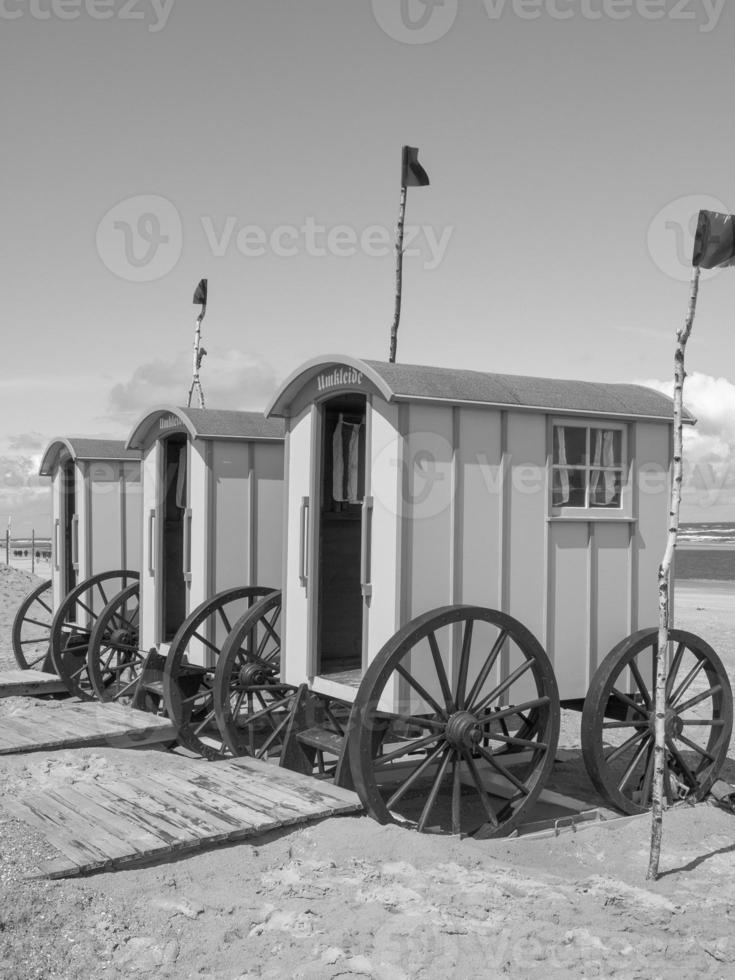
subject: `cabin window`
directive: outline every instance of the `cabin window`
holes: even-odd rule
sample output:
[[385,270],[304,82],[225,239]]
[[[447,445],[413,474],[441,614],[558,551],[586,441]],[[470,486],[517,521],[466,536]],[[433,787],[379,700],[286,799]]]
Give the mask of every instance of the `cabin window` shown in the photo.
[[575,424],[555,424],[553,429],[552,492],[552,507],[556,510],[569,508],[590,510],[621,509],[625,466],[625,448],[624,431],[622,427]]

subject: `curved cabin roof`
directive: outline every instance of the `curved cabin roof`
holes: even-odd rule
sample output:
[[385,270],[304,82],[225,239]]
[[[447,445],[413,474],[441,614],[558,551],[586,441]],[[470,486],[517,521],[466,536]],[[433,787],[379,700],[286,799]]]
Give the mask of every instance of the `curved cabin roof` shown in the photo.
[[[673,399],[644,386],[497,374],[468,370],[363,360],[349,356],[331,355],[310,360],[285,381],[266,409],[266,416],[289,417],[291,404],[307,384],[319,375],[343,367],[350,368],[364,376],[388,402],[415,402],[498,407],[541,412],[662,421],[673,420]],[[350,384],[338,386],[329,389],[335,394],[350,388]],[[685,421],[694,422],[693,417],[685,412]]]
[[281,421],[267,419],[261,412],[247,412],[162,405],[154,408],[141,417],[134,426],[126,444],[129,449],[140,449],[151,430],[157,426],[162,433],[167,428],[160,423],[167,418],[173,422],[169,427],[180,424],[192,439],[224,439],[244,441],[279,442],[284,439],[284,427]]
[[121,440],[106,440],[102,439],[57,437],[50,442],[44,452],[39,469],[40,476],[51,476],[63,458],[69,458],[74,461],[140,461],[140,453],[126,448],[125,442]]

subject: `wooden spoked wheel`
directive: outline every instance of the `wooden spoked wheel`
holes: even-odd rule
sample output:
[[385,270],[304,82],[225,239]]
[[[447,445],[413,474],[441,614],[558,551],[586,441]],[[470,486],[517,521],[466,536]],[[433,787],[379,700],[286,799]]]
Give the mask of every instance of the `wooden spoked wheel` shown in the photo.
[[449,606],[416,617],[387,642],[368,669],[358,690],[350,722],[349,758],[355,786],[368,812],[382,824],[398,819],[412,823],[419,831],[472,835],[480,838],[506,835],[516,827],[541,792],[552,767],[559,734],[560,714],[558,691],[550,660],[531,632],[507,614],[475,606]]
[[236,622],[226,640],[216,669],[214,687],[214,707],[217,724],[225,744],[234,756],[250,755],[259,758],[280,755],[290,714],[290,709],[296,689],[280,682],[281,631],[280,624],[282,593],[275,592],[259,600]]
[[100,701],[122,701],[128,703],[133,700],[146,654],[138,648],[139,622],[139,582],[134,582],[112,598],[97,619],[91,633],[87,653],[87,670],[94,694]]
[[21,669],[32,669],[49,671],[53,669],[50,658],[50,646],[53,615],[52,600],[52,584],[50,580],[42,583],[25,596],[15,615],[12,628],[12,643],[15,659]]
[[82,582],[69,593],[59,607],[53,619],[51,634],[51,658],[55,670],[71,694],[83,700],[95,700],[95,695],[87,665],[87,655],[92,631],[96,620],[114,596],[133,582],[138,580],[138,573],[130,570],[114,570],[95,575]]
[[164,702],[180,743],[190,750],[208,759],[218,759],[228,754],[215,719],[213,692],[216,668],[222,652],[223,645],[235,622],[258,600],[271,593],[273,589],[262,587],[238,587],[221,592],[198,606],[185,621],[175,635],[166,657],[163,680]]
[[[655,656],[658,645],[657,629],[646,629],[627,637],[610,652],[595,673],[584,704],[582,719],[582,754],[591,781],[607,802],[627,815],[641,813],[650,808],[654,770],[654,738]],[[732,693],[726,670],[714,650],[703,639],[684,631],[672,630],[669,671],[666,692],[666,746],[664,786],[669,805],[681,799],[701,800],[711,788],[727,755],[733,720]]]

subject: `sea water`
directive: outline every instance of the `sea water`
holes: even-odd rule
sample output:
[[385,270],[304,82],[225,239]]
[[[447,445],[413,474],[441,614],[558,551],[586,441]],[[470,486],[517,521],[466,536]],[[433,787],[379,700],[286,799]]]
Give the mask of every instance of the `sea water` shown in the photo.
[[675,571],[677,580],[696,579],[731,581],[735,582],[735,523],[690,523],[680,525]]

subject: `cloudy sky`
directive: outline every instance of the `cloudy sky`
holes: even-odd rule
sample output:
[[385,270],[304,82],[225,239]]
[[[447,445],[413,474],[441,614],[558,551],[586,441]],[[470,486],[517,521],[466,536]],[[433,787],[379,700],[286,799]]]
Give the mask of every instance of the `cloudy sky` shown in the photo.
[[[732,89],[735,11],[722,0],[354,0],[208,0],[4,0],[0,5],[3,157],[2,206],[3,343],[0,379],[0,527],[12,511],[14,531],[48,530],[48,497],[33,477],[41,448],[54,435],[99,434],[124,437],[140,412],[160,401],[186,401],[195,285],[202,275],[210,279],[202,384],[212,407],[261,408],[279,380],[309,357],[330,351],[386,359],[393,298],[392,237],[397,208],[400,146],[416,144],[433,183],[411,191],[399,360],[518,373],[666,385],[672,371],[673,337],[686,312],[693,221],[700,207],[734,212]],[[691,405],[701,423],[689,446],[691,462],[703,464],[686,501],[685,519],[735,520],[735,329],[735,270],[706,277],[689,355]]]

